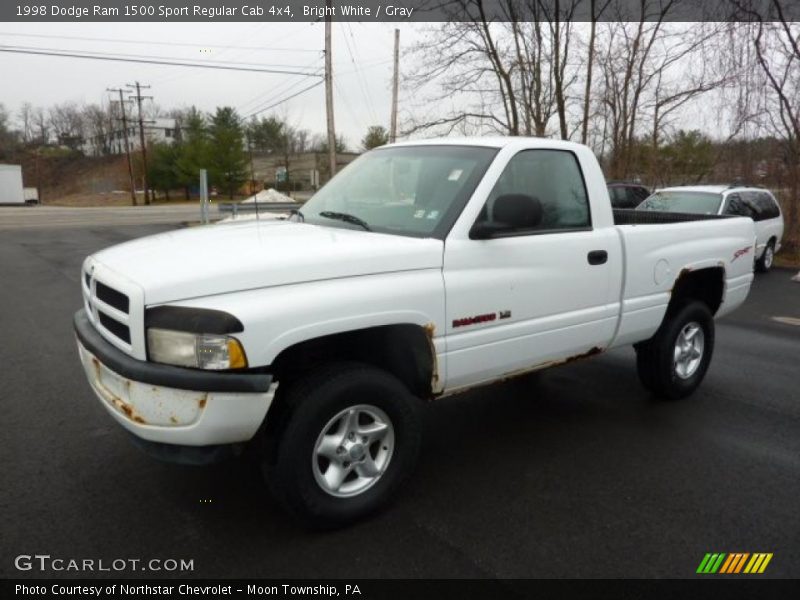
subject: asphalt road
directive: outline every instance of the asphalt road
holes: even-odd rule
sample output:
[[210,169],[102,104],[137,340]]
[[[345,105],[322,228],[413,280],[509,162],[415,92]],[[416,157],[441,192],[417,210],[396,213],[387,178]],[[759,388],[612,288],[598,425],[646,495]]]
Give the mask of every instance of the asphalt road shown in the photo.
[[[746,306],[718,323],[716,354],[704,384],[692,398],[671,404],[653,401],[637,383],[632,350],[620,350],[546,372],[538,382],[525,379],[434,402],[426,414],[426,446],[415,476],[387,511],[348,529],[319,535],[298,529],[274,504],[251,464],[236,462],[209,468],[180,467],[156,462],[138,452],[93,397],[80,368],[71,331],[71,315],[80,306],[79,266],[84,256],[101,247],[170,227],[146,225],[36,228],[0,231],[0,349],[2,413],[2,477],[0,481],[0,576],[77,576],[81,574],[14,570],[14,556],[37,553],[66,558],[193,558],[193,577],[456,577],[692,577],[705,552],[774,552],[765,577],[798,577],[800,565],[800,326],[774,321],[773,316],[800,318],[800,284],[790,282],[788,270],[758,277]],[[119,574],[128,577],[160,575],[133,571]]]
[[[59,228],[83,228],[89,226],[97,227],[151,224],[175,224],[185,222],[196,222],[201,220],[200,205],[178,204],[170,205],[99,207],[24,206],[22,207],[0,206],[0,232],[12,230],[47,230]],[[211,220],[218,218],[217,205],[211,204],[210,215]]]

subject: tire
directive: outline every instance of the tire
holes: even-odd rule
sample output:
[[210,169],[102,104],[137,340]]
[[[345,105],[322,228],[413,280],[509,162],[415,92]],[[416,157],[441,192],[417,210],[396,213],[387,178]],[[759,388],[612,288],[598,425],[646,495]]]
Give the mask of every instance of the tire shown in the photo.
[[419,453],[421,442],[420,403],[397,378],[386,372],[365,364],[344,362],[331,364],[311,372],[308,376],[289,384],[281,401],[286,403],[287,415],[279,435],[274,456],[265,458],[262,464],[267,483],[278,502],[307,526],[317,529],[328,529],[342,526],[368,515],[388,502],[412,471]]
[[665,319],[653,338],[636,346],[637,358],[637,371],[643,386],[660,399],[675,400],[689,396],[702,382],[712,358],[715,334],[713,316],[705,304],[698,301],[691,301],[677,308],[669,310]]
[[771,239],[767,244],[760,258],[756,262],[756,271],[763,273],[767,273],[772,268],[774,261],[774,251],[775,241]]

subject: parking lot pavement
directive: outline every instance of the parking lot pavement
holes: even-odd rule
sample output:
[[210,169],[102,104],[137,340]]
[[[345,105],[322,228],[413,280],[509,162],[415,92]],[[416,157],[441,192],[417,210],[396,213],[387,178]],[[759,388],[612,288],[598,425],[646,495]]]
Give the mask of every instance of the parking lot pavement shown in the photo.
[[[800,576],[800,328],[772,317],[800,317],[800,284],[788,282],[792,272],[778,270],[758,278],[746,306],[718,323],[716,353],[706,380],[694,397],[670,404],[651,400],[637,382],[632,349],[619,350],[545,372],[538,381],[528,378],[433,402],[426,415],[426,444],[417,472],[387,511],[345,530],[322,534],[299,530],[272,502],[251,463],[244,461],[208,468],[181,467],[155,462],[137,451],[92,396],[79,366],[70,319],[80,304],[79,267],[85,255],[104,246],[170,227],[125,225],[35,229],[0,232],[0,304],[3,413],[0,576],[43,576],[37,572],[17,572],[12,561],[16,555],[37,553],[66,558],[193,558],[193,577],[499,577],[692,577],[705,552],[774,552],[766,577]],[[123,572],[123,577],[158,576],[164,573]],[[81,576],[75,572],[49,573],[45,576]]]

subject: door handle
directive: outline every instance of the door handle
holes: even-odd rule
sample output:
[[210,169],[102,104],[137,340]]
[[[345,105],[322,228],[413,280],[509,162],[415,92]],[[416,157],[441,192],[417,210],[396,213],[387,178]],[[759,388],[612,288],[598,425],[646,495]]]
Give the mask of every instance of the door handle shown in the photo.
[[589,252],[587,256],[588,263],[591,265],[600,265],[606,263],[608,258],[608,253],[604,250],[595,250]]

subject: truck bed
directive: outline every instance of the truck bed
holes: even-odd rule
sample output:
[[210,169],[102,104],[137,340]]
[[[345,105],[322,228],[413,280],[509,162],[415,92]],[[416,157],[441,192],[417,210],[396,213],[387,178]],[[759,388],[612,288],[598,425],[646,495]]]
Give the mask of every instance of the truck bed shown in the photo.
[[622,317],[615,345],[622,345],[649,338],[662,320],[671,296],[671,291],[680,273],[709,268],[719,269],[726,292],[724,302],[716,315],[720,316],[739,305],[746,295],[752,278],[753,262],[751,251],[754,243],[753,223],[750,218],[629,210],[613,210],[616,228],[622,240],[625,258],[622,301]]

